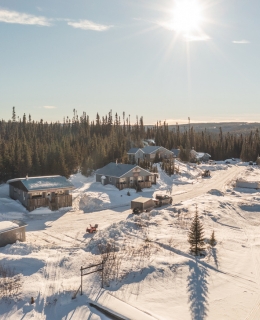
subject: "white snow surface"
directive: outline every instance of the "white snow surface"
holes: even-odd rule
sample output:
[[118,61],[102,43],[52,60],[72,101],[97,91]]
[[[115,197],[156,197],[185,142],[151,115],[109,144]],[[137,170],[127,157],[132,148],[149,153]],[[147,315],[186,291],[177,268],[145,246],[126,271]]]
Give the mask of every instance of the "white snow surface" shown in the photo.
[[[45,208],[41,208],[29,213],[20,203],[9,198],[7,185],[0,185],[0,221],[22,220],[27,223],[26,242],[20,242],[0,248],[0,264],[14,269],[16,274],[21,275],[21,291],[11,296],[0,300],[0,319],[108,319],[110,318],[88,304],[93,301],[129,319],[195,319],[260,319],[260,190],[253,190],[234,187],[236,179],[241,178],[252,181],[259,179],[260,168],[243,165],[190,165],[175,161],[181,173],[170,177],[160,170],[157,185],[138,194],[133,189],[118,190],[110,185],[105,186],[96,182],[94,177],[87,178],[79,174],[73,175],[70,179],[76,188],[73,192],[73,207],[53,212]],[[80,284],[80,267],[101,262],[100,247],[108,243],[112,244],[121,260],[117,279],[112,280],[100,289],[101,280],[99,274],[95,273],[83,277],[83,295],[78,294],[76,299],[71,299]],[[217,242],[212,249],[207,243],[204,257],[195,257],[190,254],[187,237],[196,206],[204,227],[206,243],[214,229]],[[153,197],[156,192],[172,194],[174,204],[154,209],[150,212],[139,215],[133,215],[130,209],[130,201],[140,196]],[[99,224],[98,232],[93,234],[86,233],[86,227],[90,224]],[[212,171],[212,177],[203,179],[200,173],[207,169]],[[34,297],[35,303],[30,305],[31,297]]]
[[0,232],[9,231],[7,230],[13,229],[19,226],[15,223],[10,221],[0,221]]

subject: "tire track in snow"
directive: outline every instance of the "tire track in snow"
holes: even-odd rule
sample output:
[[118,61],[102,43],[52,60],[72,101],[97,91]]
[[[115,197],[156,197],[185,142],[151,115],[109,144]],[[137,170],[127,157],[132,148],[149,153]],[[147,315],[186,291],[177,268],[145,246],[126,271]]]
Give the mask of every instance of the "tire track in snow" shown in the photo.
[[45,319],[45,307],[50,304],[54,303],[55,304],[56,303],[60,288],[59,287],[60,273],[60,269],[59,265],[62,253],[61,251],[58,252],[58,256],[56,250],[52,250],[55,252],[50,253],[47,259],[47,261],[44,270],[44,286],[40,293],[38,300],[38,308],[36,305],[36,310],[39,309],[38,310],[41,316],[40,317],[41,319]]

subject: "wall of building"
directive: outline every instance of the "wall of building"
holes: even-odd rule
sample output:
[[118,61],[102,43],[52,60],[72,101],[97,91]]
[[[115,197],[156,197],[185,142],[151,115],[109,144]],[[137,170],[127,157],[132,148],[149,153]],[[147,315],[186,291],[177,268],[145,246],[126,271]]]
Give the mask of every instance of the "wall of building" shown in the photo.
[[11,198],[15,200],[19,200],[24,206],[27,206],[28,193],[12,186],[10,184],[9,186],[9,194]]
[[17,240],[22,241],[22,242],[26,240],[25,227],[26,226],[23,226],[13,229],[0,233],[0,247],[2,247],[8,244],[12,244],[16,242]]

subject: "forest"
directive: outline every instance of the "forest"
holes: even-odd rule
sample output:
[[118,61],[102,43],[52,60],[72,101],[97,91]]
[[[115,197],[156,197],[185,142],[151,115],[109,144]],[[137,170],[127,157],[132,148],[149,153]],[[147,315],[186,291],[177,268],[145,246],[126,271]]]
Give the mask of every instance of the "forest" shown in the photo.
[[218,134],[214,133],[209,133],[206,129],[198,132],[193,129],[192,125],[184,131],[177,125],[170,130],[166,122],[158,122],[153,126],[144,124],[144,117],[137,117],[132,124],[129,117],[123,112],[121,116],[116,113],[113,117],[112,110],[106,115],[101,117],[97,112],[96,119],[90,120],[88,115],[84,112],[80,117],[74,108],[72,118],[64,117],[63,122],[54,122],[34,121],[31,117],[24,114],[22,118],[16,117],[15,107],[13,107],[11,120],[0,120],[0,182],[5,182],[9,179],[28,176],[51,175],[63,175],[67,177],[79,170],[86,175],[92,171],[118,159],[118,162],[127,163],[127,151],[132,147],[143,147],[142,140],[147,139],[154,139],[157,145],[170,149],[175,148],[180,148],[180,159],[188,162],[190,150],[193,146],[196,151],[209,153],[214,160],[223,160],[227,158],[240,158],[244,161],[255,161],[260,151],[260,140],[258,128],[249,134],[241,134],[223,133],[220,126]]

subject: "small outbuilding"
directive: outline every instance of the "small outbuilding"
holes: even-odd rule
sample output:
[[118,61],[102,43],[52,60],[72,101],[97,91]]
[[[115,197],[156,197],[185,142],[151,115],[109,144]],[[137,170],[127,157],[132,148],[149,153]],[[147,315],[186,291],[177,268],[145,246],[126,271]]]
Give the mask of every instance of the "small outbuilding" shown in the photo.
[[8,244],[12,244],[16,242],[17,240],[23,242],[26,240],[26,235],[25,230],[26,224],[20,221],[1,221],[0,224],[0,247],[2,247]]
[[152,209],[155,205],[154,200],[150,198],[140,197],[137,198],[131,201],[131,209],[136,209],[137,207],[140,211],[141,212]]
[[72,206],[72,196],[70,192],[74,187],[72,183],[62,176],[55,176],[30,177],[13,179],[6,182],[9,184],[9,193],[11,198],[15,200],[19,200],[26,208],[29,211],[35,210],[36,208],[43,207],[48,207],[52,210],[57,210],[62,207],[67,207]]

